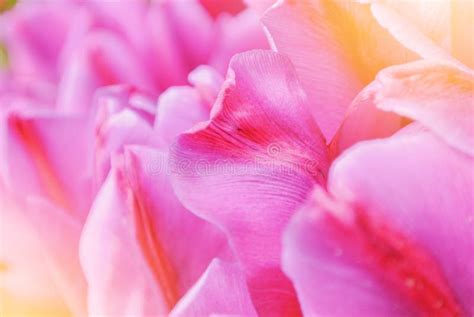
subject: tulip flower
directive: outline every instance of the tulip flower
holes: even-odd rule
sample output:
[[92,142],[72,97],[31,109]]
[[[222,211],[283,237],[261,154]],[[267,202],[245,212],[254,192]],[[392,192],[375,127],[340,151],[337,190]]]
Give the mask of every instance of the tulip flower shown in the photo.
[[0,3],[0,86],[0,196],[1,223],[0,266],[0,310],[4,315],[151,316],[468,316],[474,315],[474,172],[474,82],[473,43],[468,31],[472,28],[474,7],[468,1],[264,0],[227,1],[201,0],[112,2],[94,0],[88,1]]
[[[110,158],[128,143],[150,144],[155,146],[162,141],[149,143],[139,138],[147,132],[146,120],[154,120],[158,95],[172,85],[186,85],[189,71],[201,64],[210,64],[224,72],[229,58],[237,51],[267,45],[255,15],[241,7],[233,11],[208,2],[204,7],[198,1],[180,2],[168,1],[151,4],[144,2],[105,3],[100,0],[84,3],[35,3],[21,2],[2,15],[0,38],[7,63],[0,76],[1,150],[3,157],[1,178],[2,231],[2,264],[7,313],[26,314],[32,310],[46,314],[70,310],[79,317],[87,314],[88,287],[78,257],[79,239],[91,205],[110,168]],[[219,70],[197,72],[193,81],[202,86],[198,89],[208,90],[205,101],[190,87],[204,111],[213,96],[206,79],[198,79],[210,72],[219,79]],[[106,97],[97,89],[110,84],[132,85],[141,89],[122,88],[121,96]],[[181,131],[163,128],[167,132],[157,133],[159,141]],[[31,293],[24,287],[24,280],[39,284]],[[100,105],[105,97],[107,105]],[[132,136],[123,135],[133,130]],[[245,35],[251,29],[252,37]]]
[[[251,294],[257,311],[260,315],[298,313],[298,301],[305,315],[348,315],[352,313],[374,315],[423,313],[457,315],[471,312],[472,276],[465,263],[470,263],[473,244],[472,128],[473,72],[456,64],[421,61],[385,69],[368,88],[373,95],[373,108],[394,113],[389,117],[409,125],[388,140],[360,142],[344,152],[331,164],[328,147],[309,110],[306,96],[290,60],[284,56],[270,51],[252,51],[235,56],[210,120],[181,135],[174,146],[172,163],[187,168],[174,170],[173,178],[176,192],[185,206],[198,215],[224,228],[245,269]],[[300,207],[304,209],[288,229],[283,250],[280,240],[287,223]],[[351,283],[362,283],[367,274],[375,281],[365,289],[350,289]],[[344,162],[353,168],[341,176],[331,176]],[[424,219],[436,220],[440,227],[432,227],[429,235],[423,231],[427,224]],[[336,305],[338,294],[347,292],[351,301]],[[466,279],[460,285],[454,272],[466,271]],[[368,206],[370,199],[375,199],[377,192],[386,199]],[[356,181],[358,176],[369,187],[366,193]],[[435,241],[437,232],[444,234],[440,248]],[[405,289],[405,280],[416,284],[416,290]],[[336,258],[340,252],[349,252],[350,260]],[[439,178],[444,163],[454,170],[444,169],[446,178]],[[279,269],[281,251],[286,277]],[[463,240],[458,254],[449,254]],[[374,138],[386,137],[373,129]],[[383,122],[364,122],[370,127]],[[293,281],[296,293],[288,282],[286,276]],[[359,272],[359,264],[364,263],[364,273]],[[452,188],[451,195],[440,188]],[[355,188],[345,189],[345,181]],[[363,153],[353,160],[352,153]],[[371,150],[368,155],[362,150],[366,147]],[[316,186],[316,194],[310,195]]]

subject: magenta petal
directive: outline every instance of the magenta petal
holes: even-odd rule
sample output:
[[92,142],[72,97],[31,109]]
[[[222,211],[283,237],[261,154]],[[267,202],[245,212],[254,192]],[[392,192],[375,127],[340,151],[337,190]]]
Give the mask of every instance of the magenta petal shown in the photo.
[[[224,258],[230,256],[227,240],[221,230],[191,213],[178,201],[171,186],[168,167],[168,155],[160,151],[143,147],[131,147],[126,153],[126,169],[129,182],[135,196],[136,202],[144,215],[147,210],[149,214],[149,220],[155,228],[158,238],[161,242],[164,252],[169,255],[171,264],[178,274],[177,288],[181,296],[197,279],[204,271],[212,259],[218,256]],[[193,241],[192,245],[188,241]]]
[[[347,234],[348,238],[344,239],[344,230],[339,228],[345,223],[340,224],[332,217],[332,213],[345,215],[346,211],[343,207],[336,204],[329,210],[324,209],[324,198],[320,198],[322,190],[318,188],[313,194],[310,199],[292,220],[285,233],[283,244],[283,266],[284,270],[294,283],[304,316],[410,316],[413,312],[412,308],[404,303],[396,293],[386,288],[374,278],[374,269],[364,267],[364,256],[357,253],[355,234],[351,235]],[[354,228],[350,228],[346,231],[351,233]]]
[[[205,270],[210,261],[216,256],[229,257],[229,252],[225,237],[218,229],[187,211],[175,198],[167,176],[167,155],[158,151],[140,147],[133,147],[125,152],[122,163],[117,156],[115,164],[97,197],[86,224],[81,242],[81,260],[89,285],[89,314],[136,315],[167,314],[176,302],[196,281]],[[97,241],[109,241],[105,244],[97,244]]]
[[181,316],[185,317],[196,316],[222,315],[243,316],[257,316],[248,291],[245,279],[245,275],[238,264],[225,262],[215,258],[211,263],[208,268],[197,282],[177,304],[169,316],[176,317]]
[[209,14],[214,17],[224,13],[236,14],[244,9],[244,3],[240,0],[229,0],[225,1],[219,0],[200,0],[201,5],[205,7]]
[[7,117],[0,143],[2,148],[3,160],[0,171],[7,189],[21,200],[30,195],[37,195],[52,201],[56,205],[67,210],[80,218],[84,216],[90,204],[92,192],[92,131],[89,118],[82,116],[72,116],[58,115],[48,112],[36,114],[32,113],[23,115],[11,113]]
[[297,305],[289,283],[282,275],[279,268],[280,258],[280,235],[288,219],[303,200],[314,183],[324,183],[327,162],[325,142],[307,107],[305,95],[300,87],[294,70],[288,59],[279,54],[268,51],[253,51],[237,55],[232,60],[227,80],[214,107],[211,120],[180,136],[172,151],[172,167],[174,187],[183,204],[200,216],[217,224],[225,230],[234,246],[247,274],[254,303],[258,311],[263,314],[296,313]]
[[59,76],[59,62],[63,46],[73,22],[77,8],[72,5],[64,4],[44,4],[22,3],[13,11],[9,12],[2,17],[1,28],[5,27],[5,31],[2,29],[0,36],[5,36],[5,43],[9,52],[10,65],[12,73],[16,75],[35,77],[47,81],[53,82],[57,80]]
[[324,314],[397,315],[416,314],[449,316],[465,314],[469,315],[473,313],[474,268],[471,264],[474,260],[473,218],[474,204],[472,168],[472,158],[451,148],[428,132],[410,131],[382,141],[366,142],[349,150],[333,164],[328,181],[329,196],[316,192],[306,208],[294,219],[287,232],[284,245],[284,269],[294,282],[305,314]]

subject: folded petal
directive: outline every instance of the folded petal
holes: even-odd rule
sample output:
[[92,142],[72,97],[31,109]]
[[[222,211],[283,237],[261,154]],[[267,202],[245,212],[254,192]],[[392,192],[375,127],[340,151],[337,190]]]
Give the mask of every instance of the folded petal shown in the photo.
[[[197,280],[215,256],[229,257],[226,239],[218,229],[187,211],[175,198],[167,174],[167,158],[165,153],[150,149],[135,147],[125,152],[125,161],[115,163],[93,206],[81,239],[81,260],[89,285],[89,314],[116,314],[120,315],[135,314],[144,315],[168,313],[177,301]],[[96,241],[108,241],[106,245]]]
[[155,129],[159,138],[166,144],[171,145],[179,134],[189,129],[199,122],[206,121],[209,117],[209,109],[205,104],[198,91],[192,87],[184,86],[176,86],[168,89],[159,96],[158,107],[155,125]]
[[110,169],[111,162],[111,158],[115,154],[122,153],[125,145],[129,145],[138,144],[143,145],[158,146],[162,144],[153,130],[152,123],[155,116],[155,111],[154,98],[128,86],[113,86],[100,89],[96,95],[95,106],[97,109],[95,124],[95,174],[96,184],[100,185],[105,179]]
[[[452,2],[448,0],[442,0],[434,2],[429,0],[424,0],[412,2],[402,2],[394,0],[386,0],[378,3],[383,3],[399,14],[404,17],[405,21],[415,25],[417,29],[444,49],[449,50],[451,39],[451,23],[452,15],[451,8]],[[372,4],[376,4],[375,0]]]
[[402,132],[388,139],[366,142],[350,149],[333,164],[328,181],[328,195],[321,190],[315,191],[306,206],[294,219],[285,235],[283,259],[284,269],[294,282],[305,314],[312,315],[373,315],[377,316],[422,315],[440,315],[444,316],[469,315],[473,313],[474,269],[470,264],[474,259],[473,218],[474,204],[472,168],[472,158],[451,148],[430,133],[410,130],[409,134]]
[[392,67],[382,72],[376,77],[380,84],[377,90],[374,102],[381,110],[393,112],[419,122],[428,128],[451,145],[470,155],[474,155],[474,71],[459,69],[455,65],[447,63],[437,63],[425,61],[421,61],[404,65]]
[[427,59],[443,59],[455,61],[450,53],[450,13],[449,2],[445,1],[437,1],[433,6],[432,2],[425,3],[421,2],[394,3],[390,5],[386,5],[382,3],[373,3],[371,6],[371,11],[374,17],[379,23],[383,27],[395,38],[406,47],[412,51]]
[[329,142],[343,119],[344,112],[361,88],[374,79],[376,73],[384,67],[416,59],[416,55],[406,49],[392,37],[392,35],[382,28],[372,16],[369,5],[356,2],[306,0],[302,1],[281,1],[266,13],[262,22],[268,30],[274,49],[289,56],[295,66],[311,105],[313,114]]
[[245,275],[238,264],[225,262],[215,258],[211,263],[205,272],[195,284],[177,304],[169,316],[176,317],[181,316],[185,317],[192,316],[228,315],[237,316],[257,316],[248,291],[246,283]]
[[185,206],[198,215],[215,223],[225,230],[235,248],[247,274],[254,303],[259,313],[268,314],[297,313],[298,308],[290,285],[279,269],[280,255],[280,235],[286,222],[314,184],[324,182],[327,165],[325,142],[307,107],[305,95],[300,87],[294,70],[289,60],[282,55],[268,51],[253,51],[237,55],[232,60],[227,80],[214,106],[210,121],[195,127],[192,131],[181,135],[173,147],[171,160],[175,191]]
[[188,75],[188,79],[189,83],[195,87],[210,109],[214,103],[216,99],[219,92],[221,86],[224,80],[223,76],[213,68],[209,66],[205,65],[201,65],[195,69]]
[[134,238],[132,218],[125,202],[125,194],[120,186],[120,177],[114,169],[103,185],[97,197],[91,210],[82,234],[80,245],[80,255],[82,267],[88,283],[88,314],[93,315],[149,315],[166,313],[166,308],[158,286],[154,284],[152,275]]
[[[474,43],[465,30],[472,29],[474,21],[474,9],[472,1],[450,1],[446,0],[436,1],[371,1],[371,10],[377,21],[402,43],[414,51],[425,57],[443,57],[449,59],[455,58],[471,69],[474,65],[473,53]],[[450,53],[452,57],[446,54]]]
[[474,145],[474,132],[473,127],[474,105],[474,77],[472,71],[449,62],[420,61],[386,68],[378,74],[375,81],[363,90],[354,100],[350,107],[342,124],[331,143],[331,156],[335,157],[343,151],[358,142],[370,139],[388,137],[413,120],[420,123],[435,133],[451,145],[472,156]]
[[377,91],[380,87],[378,82],[373,82],[361,91],[352,102],[347,110],[345,117],[331,142],[329,146],[329,152],[332,159],[338,157],[341,153],[355,144],[361,141],[388,137],[392,135],[404,126],[409,123],[409,120],[394,113],[383,111],[377,108],[374,100]]
[[[128,177],[135,196],[136,202],[142,213],[144,218],[148,209],[150,219],[163,246],[164,253],[169,254],[171,263],[178,273],[177,285],[179,294],[183,294],[197,279],[204,271],[212,259],[218,256],[226,258],[230,255],[226,239],[223,233],[216,227],[190,213],[177,199],[171,186],[168,162],[168,154],[162,151],[141,147],[133,147],[127,151],[126,162]],[[191,246],[188,241],[193,241]]]

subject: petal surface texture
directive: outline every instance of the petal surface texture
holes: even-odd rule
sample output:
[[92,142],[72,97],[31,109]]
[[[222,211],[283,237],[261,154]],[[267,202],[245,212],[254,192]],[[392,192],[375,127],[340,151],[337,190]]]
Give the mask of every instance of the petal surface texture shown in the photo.
[[283,258],[284,271],[294,280],[304,314],[344,316],[354,315],[387,316],[413,315],[446,316],[471,315],[473,311],[474,277],[474,240],[473,215],[474,207],[472,158],[448,146],[430,133],[418,130],[417,132],[400,133],[386,140],[369,141],[354,147],[341,156],[332,166],[328,182],[328,194],[322,189],[316,189],[308,203],[294,218],[285,234]]
[[313,114],[329,143],[343,118],[345,111],[360,89],[373,80],[377,72],[385,67],[413,60],[418,56],[403,46],[373,18],[369,5],[354,1],[312,0],[280,1],[267,11],[262,21],[267,29],[275,50],[289,56],[297,71],[307,95]]
[[375,101],[377,107],[385,111],[390,111],[417,121],[431,130],[451,145],[469,154],[474,156],[474,72],[462,70],[448,63],[436,63],[425,61],[420,61],[399,66],[389,68],[380,73],[377,78],[380,83],[380,89],[376,92]]
[[300,87],[293,67],[286,57],[270,51],[251,51],[235,56],[231,62],[228,77],[211,113],[211,120],[180,136],[172,149],[171,159],[174,187],[178,196],[191,211],[221,227],[227,234],[246,272],[253,301],[259,314],[297,314],[298,308],[291,286],[280,270],[281,233],[287,221],[315,183],[324,183],[328,164],[325,142],[307,107],[305,95]]
[[[89,286],[89,314],[141,315],[166,314],[197,280],[206,269],[212,259],[219,256],[225,258],[229,256],[226,240],[223,233],[212,225],[198,218],[183,207],[174,195],[168,179],[166,153],[148,148],[135,146],[126,150],[122,161],[115,157],[112,169],[95,201],[85,227],[81,240],[81,261]],[[99,245],[96,241],[108,241]]]
[[331,156],[336,156],[359,141],[390,136],[412,120],[418,122],[442,138],[449,144],[472,156],[474,147],[474,72],[451,62],[429,61],[423,60],[401,65],[389,67],[379,72],[375,81],[365,88],[354,100],[350,107],[342,124],[331,143]]

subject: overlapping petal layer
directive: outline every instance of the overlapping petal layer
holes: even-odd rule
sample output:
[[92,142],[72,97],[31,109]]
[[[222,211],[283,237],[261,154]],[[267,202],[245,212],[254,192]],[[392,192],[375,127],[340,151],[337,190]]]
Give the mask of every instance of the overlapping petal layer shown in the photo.
[[[183,207],[175,197],[168,181],[167,161],[166,154],[160,151],[141,147],[134,147],[126,151],[122,162],[116,156],[116,162],[95,201],[85,227],[81,243],[81,260],[89,285],[89,309],[91,314],[161,314],[168,313],[205,270],[214,257],[230,258],[225,236],[214,226],[198,218]],[[97,244],[98,240],[106,243]]]
[[253,51],[233,57],[227,79],[213,109],[211,120],[180,136],[172,151],[172,166],[174,186],[178,196],[188,208],[200,216],[217,224],[225,230],[246,271],[254,303],[261,314],[296,313],[297,305],[290,285],[280,271],[280,234],[295,209],[305,198],[314,183],[324,183],[327,166],[325,142],[316,124],[309,114],[304,93],[300,87],[294,70],[287,58],[269,51]]
[[[285,270],[294,282],[305,313],[309,315],[318,314],[345,315],[349,314],[378,315],[405,315],[409,314],[448,315],[472,314],[473,302],[474,270],[470,264],[474,260],[473,217],[474,206],[472,158],[450,147],[428,132],[420,132],[417,128],[383,141],[370,141],[359,145],[348,151],[332,165],[328,182],[328,194],[318,191],[293,221],[285,236],[283,261]],[[340,296],[346,299],[343,303],[339,301]]]

